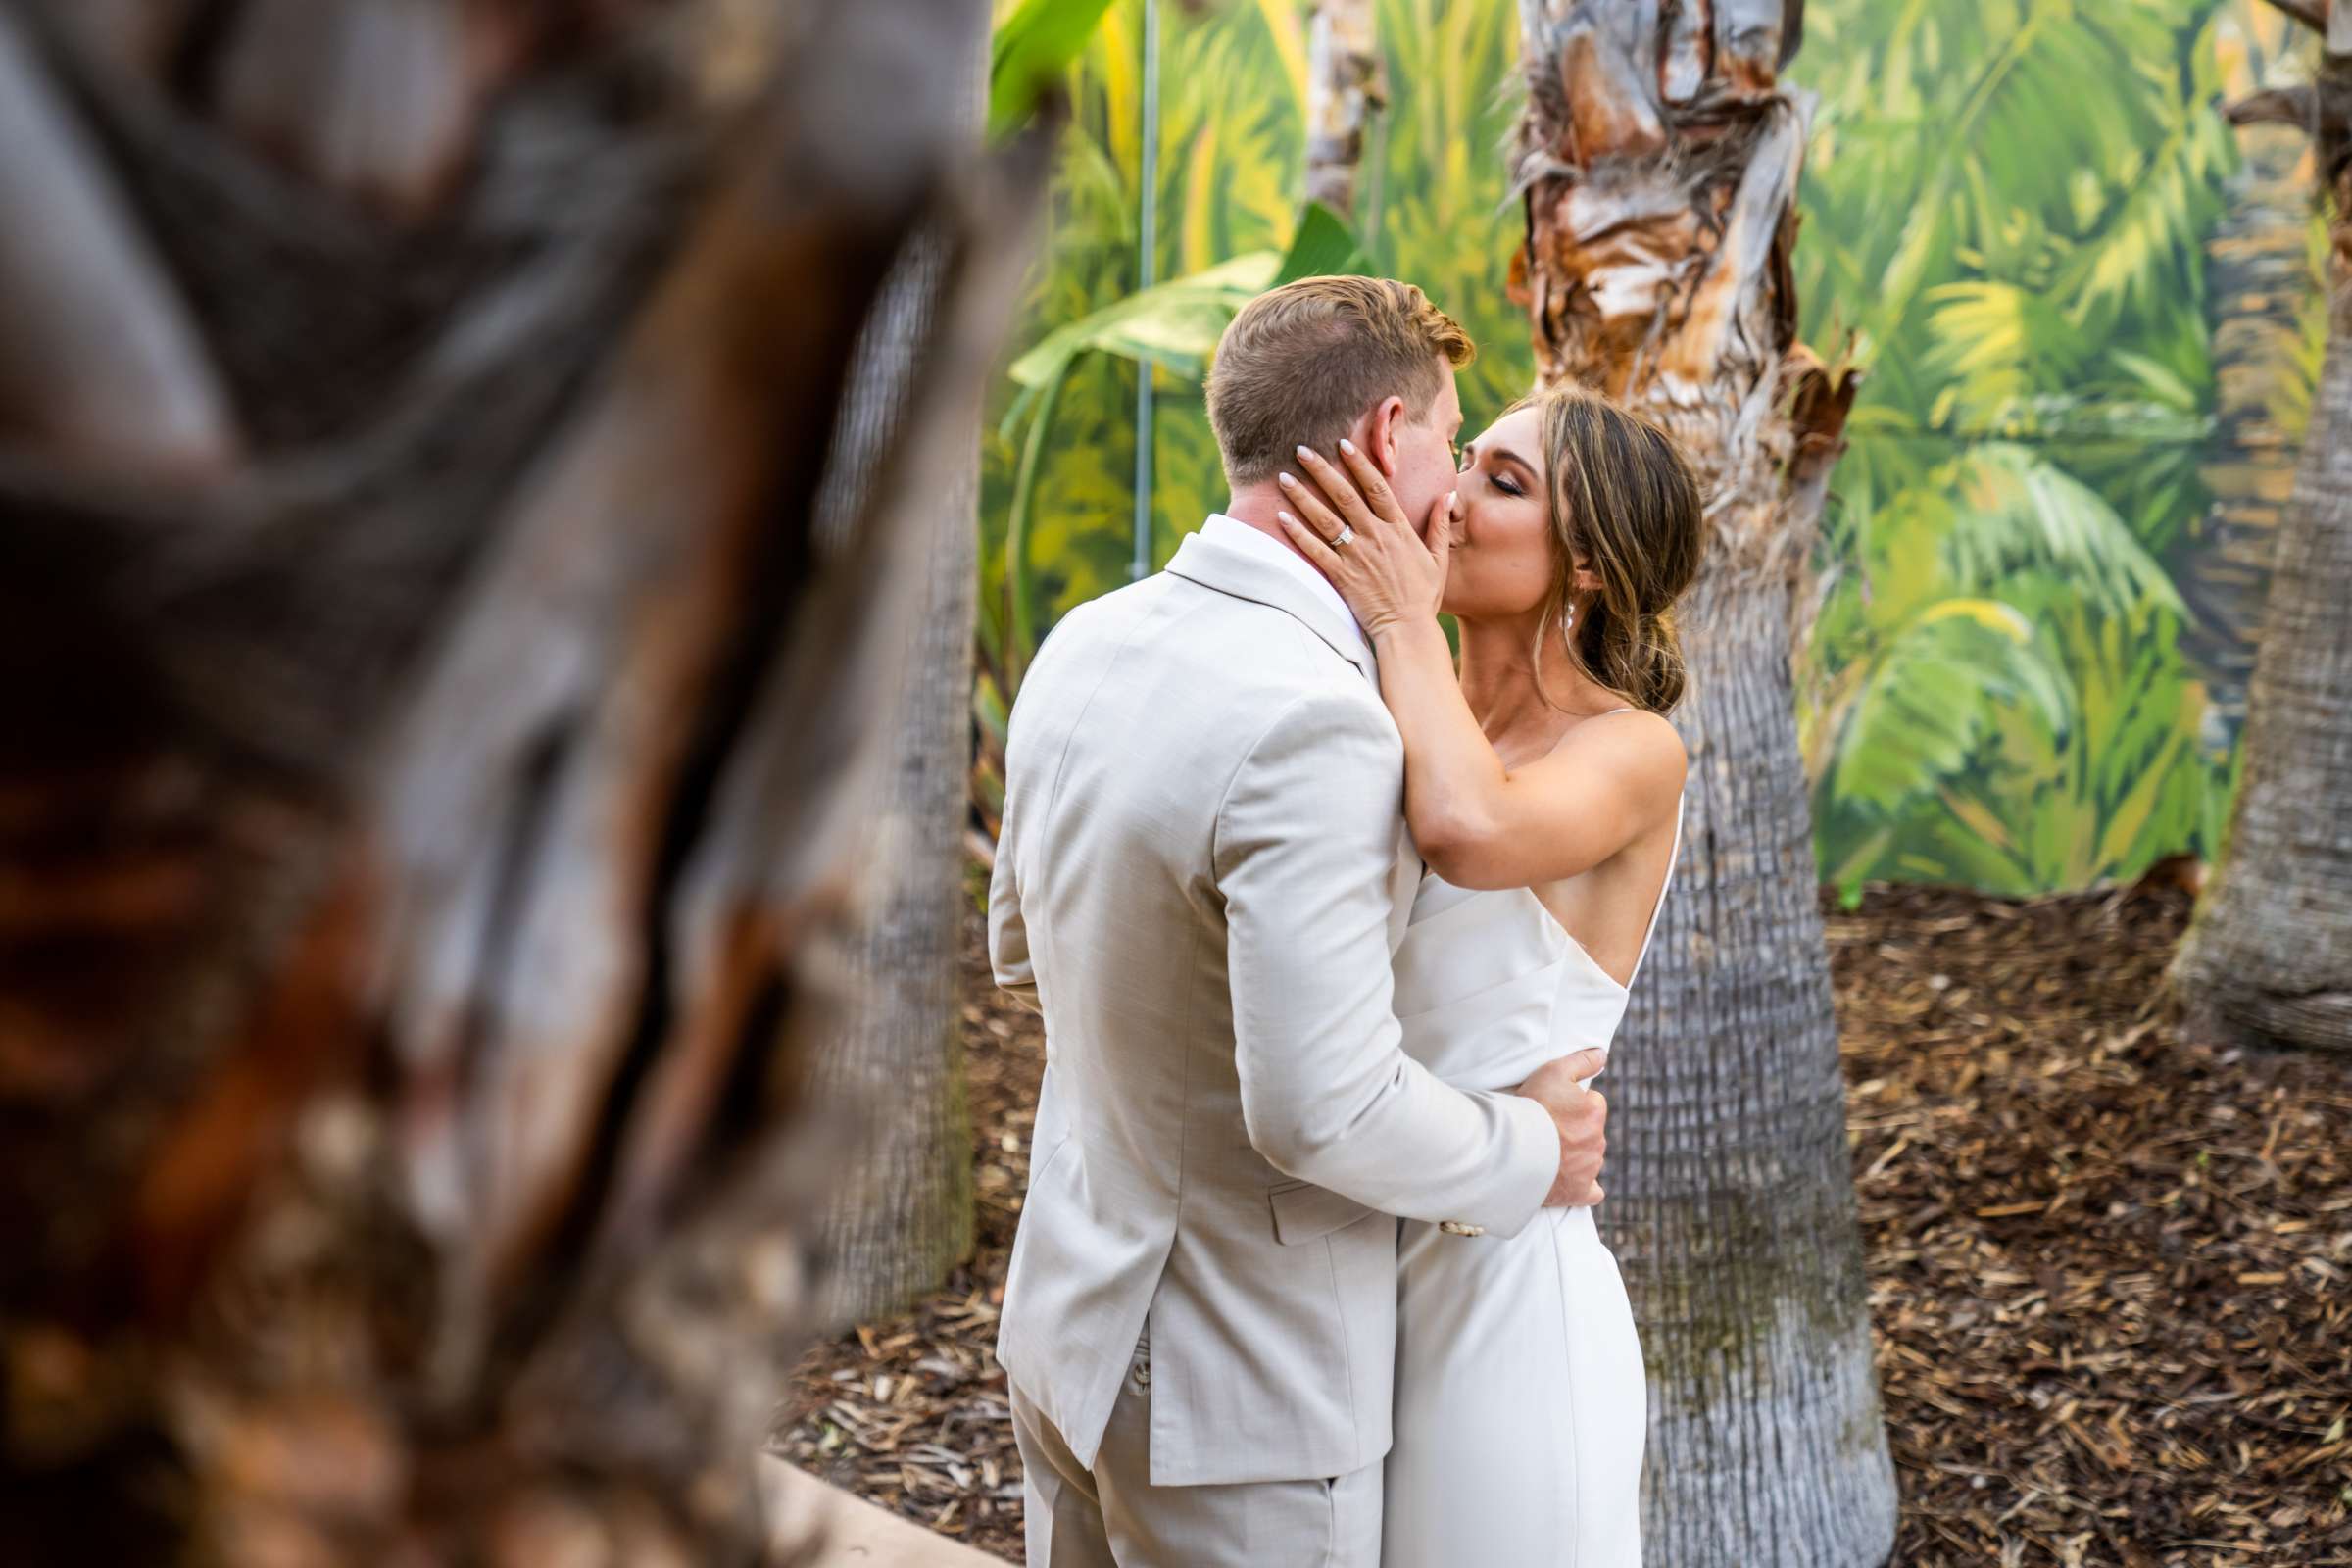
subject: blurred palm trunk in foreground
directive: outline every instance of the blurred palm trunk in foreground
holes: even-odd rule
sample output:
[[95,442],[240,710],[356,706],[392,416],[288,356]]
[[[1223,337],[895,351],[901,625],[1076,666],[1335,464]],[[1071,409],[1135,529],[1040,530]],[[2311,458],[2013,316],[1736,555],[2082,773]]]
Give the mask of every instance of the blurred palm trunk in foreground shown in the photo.
[[1794,343],[1797,311],[1789,266],[1809,106],[1777,80],[1798,44],[1797,0],[1521,0],[1528,95],[1518,152],[1528,229],[1512,277],[1529,311],[1541,379],[1592,385],[1657,417],[1690,454],[1708,492],[1712,530],[1700,578],[1681,611],[1691,687],[1676,718],[1691,753],[1682,862],[1605,1083],[1616,1108],[1605,1229],[1629,1276],[1648,1368],[1652,1414],[1644,1476],[1644,1559],[1665,1568],[1852,1568],[1884,1561],[1894,1539],[1896,1492],[1880,1405],[1807,797],[1793,715],[1790,654],[1803,617],[1810,550],[1855,383]]
[[2313,136],[2323,192],[2330,204],[2328,339],[2292,494],[2280,522],[2246,711],[2243,773],[2228,845],[2173,970],[2173,985],[2190,1027],[2230,1041],[2352,1051],[2352,2],[2336,0],[2324,11],[2300,0],[2279,8],[2322,28],[2325,46],[2314,80],[2306,86],[2258,93],[2229,110],[2238,122],[2299,125]]
[[[0,18],[0,1324],[8,1387],[0,1539],[30,1561],[748,1562],[761,1550],[754,1456],[808,1312],[807,1235],[829,1157],[797,1062],[831,1017],[851,873],[945,514],[938,497],[964,458],[1046,166],[1037,134],[981,163],[954,107],[987,11],[978,0],[14,0]],[[914,393],[853,527],[820,530],[817,502],[860,327],[916,232],[938,248],[934,300],[907,343]]]

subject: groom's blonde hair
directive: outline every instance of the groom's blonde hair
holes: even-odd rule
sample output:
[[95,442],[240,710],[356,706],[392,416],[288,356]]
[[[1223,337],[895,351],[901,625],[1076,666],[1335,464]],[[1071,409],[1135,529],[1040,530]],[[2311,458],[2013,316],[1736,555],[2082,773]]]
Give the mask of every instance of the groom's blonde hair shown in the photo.
[[1451,368],[1469,363],[1476,351],[1467,333],[1411,283],[1358,276],[1314,276],[1296,281],[1257,297],[1239,312],[1217,344],[1206,385],[1207,408],[1231,487],[1264,482],[1293,462],[1297,445],[1330,453],[1363,414],[1390,395],[1400,396],[1414,420],[1426,419]]

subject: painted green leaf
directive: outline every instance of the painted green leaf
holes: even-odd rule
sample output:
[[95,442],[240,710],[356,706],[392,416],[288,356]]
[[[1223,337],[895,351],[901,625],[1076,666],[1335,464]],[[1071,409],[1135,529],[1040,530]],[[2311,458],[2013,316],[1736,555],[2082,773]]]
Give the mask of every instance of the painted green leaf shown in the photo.
[[1240,256],[1200,273],[1170,281],[1134,294],[1054,331],[1014,362],[1007,373],[1025,387],[1042,386],[1075,356],[1093,349],[1128,358],[1177,356],[1204,365],[1231,314],[1273,283],[1282,259],[1270,251]]
[[989,134],[992,138],[1005,134],[1027,121],[1041,97],[1059,81],[1092,38],[1111,0],[1025,0],[994,30],[990,81]]
[[1986,444],[1976,449],[1954,469],[1953,482],[1962,505],[1940,546],[1947,573],[1957,583],[1990,584],[2025,570],[2046,571],[2075,580],[2082,593],[2118,611],[2144,602],[2179,612],[2181,604],[2169,576],[2102,497],[2035,451],[2006,444]]
[[1364,259],[1355,236],[1344,220],[1321,202],[1308,202],[1271,286],[1281,286],[1305,277],[1358,273],[1364,270]]
[[2025,617],[2007,604],[1976,599],[1946,601],[1922,613],[1893,638],[1873,665],[1838,738],[1833,786],[1837,793],[1891,816],[1915,798],[1932,793],[1974,761],[1997,707],[2030,706],[2051,730],[2065,728],[2067,701]]

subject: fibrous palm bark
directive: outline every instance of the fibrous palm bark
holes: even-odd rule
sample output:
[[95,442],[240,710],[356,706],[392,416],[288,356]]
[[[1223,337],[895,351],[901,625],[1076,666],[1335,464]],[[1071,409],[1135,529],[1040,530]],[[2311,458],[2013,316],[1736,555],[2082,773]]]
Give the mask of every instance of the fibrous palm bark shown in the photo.
[[[957,1051],[965,807],[972,749],[970,690],[977,584],[978,442],[976,425],[960,448],[923,534],[925,580],[886,763],[873,790],[855,926],[842,955],[851,1001],[809,1060],[811,1092],[857,1120],[861,1136],[834,1176],[815,1229],[824,1320],[858,1323],[896,1311],[940,1283],[971,1247],[974,1224],[970,1138]],[[841,543],[859,520],[874,475],[918,394],[911,382],[941,291],[944,252],[934,237],[919,235],[889,279],[858,351],[819,524]]]
[[1809,108],[1778,80],[1797,42],[1797,0],[1521,0],[1528,97],[1518,155],[1528,226],[1513,284],[1529,310],[1541,378],[1594,385],[1657,417],[1685,444],[1708,490],[1711,532],[1701,576],[1680,613],[1692,683],[1677,718],[1690,752],[1684,855],[1611,1067],[1611,1196],[1600,1219],[1629,1278],[1650,1377],[1652,1421],[1644,1469],[1644,1559],[1667,1568],[1847,1568],[1884,1561],[1894,1540],[1895,1489],[1879,1402],[1803,767],[1796,744],[1789,653],[1804,616],[1808,557],[1855,383],[1797,347],[1789,258]]
[[2314,137],[2324,191],[2331,203],[2328,337],[2294,489],[2279,528],[2258,660],[2248,695],[2243,777],[2228,845],[2174,968],[2173,986],[2192,1027],[2231,1040],[2342,1050],[2352,1048],[2352,5],[2336,0],[2324,17],[2302,5],[2280,7],[2324,28],[2322,65],[2310,86],[2259,94],[2230,109],[2240,122],[2274,121],[2304,126]]
[[[829,961],[921,593],[942,480],[968,442],[1046,163],[1036,137],[980,166],[952,108],[987,12],[976,0],[861,0],[858,6],[518,0],[23,0],[0,9],[0,315],[38,329],[0,333],[0,1295],[11,1401],[0,1479],[0,1538],[32,1560],[491,1563],[749,1561],[763,1550],[754,1458],[806,1310],[808,1213],[831,1157],[794,1067],[836,1011]],[[814,519],[855,344],[892,263],[922,230],[942,256],[907,414],[858,525],[828,540]]]
[[[2213,499],[2199,527],[2171,563],[2191,616],[2182,647],[2199,671],[2224,750],[2234,748],[2240,736],[2280,524],[2291,494],[2302,428],[2280,410],[2282,379],[2300,380],[2312,275],[2307,138],[2295,128],[2263,122],[2244,127],[2237,138],[2241,164],[2228,181],[2229,206],[2205,246],[2214,381],[2214,427],[2199,473]],[[2252,13],[2244,19],[2248,26],[2268,22],[2259,61],[2260,75],[2246,85],[2273,87],[2300,65],[2289,48],[2302,29],[2291,19]]]

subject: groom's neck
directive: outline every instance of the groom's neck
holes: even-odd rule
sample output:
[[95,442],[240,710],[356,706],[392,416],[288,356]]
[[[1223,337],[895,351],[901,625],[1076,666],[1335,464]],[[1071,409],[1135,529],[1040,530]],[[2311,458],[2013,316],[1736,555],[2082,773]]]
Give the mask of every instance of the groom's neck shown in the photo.
[[1291,543],[1277,519],[1278,511],[1288,510],[1282,493],[1274,482],[1267,481],[1260,484],[1246,486],[1232,492],[1223,510],[1225,514],[1261,532],[1313,567],[1314,563]]

